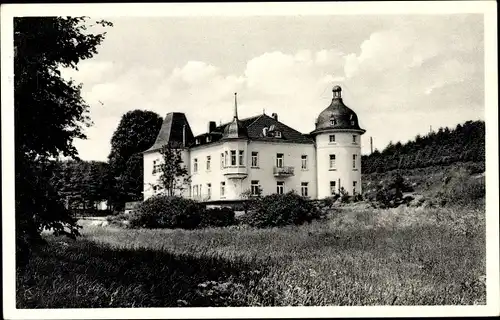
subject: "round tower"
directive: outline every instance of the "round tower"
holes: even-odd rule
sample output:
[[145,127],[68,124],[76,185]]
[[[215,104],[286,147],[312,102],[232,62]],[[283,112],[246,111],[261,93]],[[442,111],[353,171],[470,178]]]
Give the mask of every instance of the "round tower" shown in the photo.
[[318,188],[318,199],[328,197],[334,194],[338,194],[342,188],[350,195],[361,193],[361,137],[366,131],[359,127],[358,119],[356,113],[344,104],[342,99],[341,88],[338,86],[333,86],[333,98],[331,104],[324,110],[320,114],[317,119],[315,130],[311,132],[315,139],[316,144],[317,178]]

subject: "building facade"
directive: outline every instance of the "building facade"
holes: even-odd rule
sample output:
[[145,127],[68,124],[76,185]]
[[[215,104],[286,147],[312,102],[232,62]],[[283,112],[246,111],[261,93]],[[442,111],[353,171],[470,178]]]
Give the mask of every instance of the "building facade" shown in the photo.
[[184,197],[206,202],[220,202],[241,200],[246,195],[285,193],[293,190],[299,194],[314,199],[320,199],[339,193],[342,188],[351,195],[361,193],[361,136],[366,131],[360,128],[356,113],[345,105],[342,100],[340,87],[334,86],[332,103],[316,119],[315,130],[308,134],[303,134],[280,122],[276,113],[271,116],[264,114],[240,120],[238,116],[236,94],[235,99],[233,121],[219,126],[213,121],[209,122],[206,133],[194,137],[184,113],[171,113],[167,114],[154,145],[144,152],[144,200],[163,191],[158,187],[159,165],[163,159],[159,151],[163,145],[168,144],[181,151],[183,163],[186,167],[190,177],[190,183],[182,190],[178,190],[177,194]]

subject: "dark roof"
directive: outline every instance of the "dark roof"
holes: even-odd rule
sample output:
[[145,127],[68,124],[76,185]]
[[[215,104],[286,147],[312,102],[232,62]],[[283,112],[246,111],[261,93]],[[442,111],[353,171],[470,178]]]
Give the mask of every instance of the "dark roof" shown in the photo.
[[[238,121],[242,128],[246,129],[246,133],[248,134],[248,139],[260,141],[275,141],[293,143],[304,143],[308,144],[313,143],[313,139],[309,135],[305,135],[295,129],[291,128],[269,116],[264,114],[258,116],[242,119]],[[205,145],[219,141],[223,138],[223,134],[227,127],[231,126],[232,122],[220,125],[211,132],[198,135],[194,137],[194,140],[198,139],[199,144],[193,143],[190,147],[195,147],[199,145]],[[265,137],[263,128],[269,128],[274,125],[274,132],[270,131]],[[277,131],[281,132],[281,137],[275,137],[273,133]],[[207,137],[211,137],[209,141],[207,141]]]
[[[335,86],[333,89],[334,96],[330,105],[324,110],[320,114],[317,119],[316,124],[316,128],[311,134],[317,133],[326,130],[336,129],[341,130],[354,130],[359,131],[364,133],[366,131],[364,129],[360,128],[357,116],[355,112],[344,104],[340,94],[341,90],[340,86]],[[332,120],[334,121],[332,125]]]
[[168,143],[174,146],[185,147],[183,143],[183,129],[185,124],[186,134],[186,146],[189,146],[194,140],[193,134],[190,127],[188,122],[184,113],[172,112],[166,115],[159,133],[153,146],[144,152],[151,151],[159,149],[164,145]]

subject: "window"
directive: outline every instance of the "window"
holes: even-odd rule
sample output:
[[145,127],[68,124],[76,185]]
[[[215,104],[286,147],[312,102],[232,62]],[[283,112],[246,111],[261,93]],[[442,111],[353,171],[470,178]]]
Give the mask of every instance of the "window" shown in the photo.
[[332,118],[330,121],[330,123],[332,126],[337,124],[337,123],[336,119]]
[[284,163],[284,154],[278,153],[276,157],[276,165],[278,168],[282,168]]
[[302,182],[301,185],[301,195],[305,197],[308,197],[308,182]]
[[207,194],[209,200],[211,197],[211,183],[207,183]]
[[283,137],[282,136],[280,131],[276,131],[275,133],[275,137],[279,138]]
[[357,136],[355,135],[351,136],[353,137],[353,144],[357,144]]
[[353,154],[353,169],[356,169],[356,165],[357,155],[355,154]]
[[220,158],[220,168],[223,169],[224,167],[224,153],[221,153]]
[[244,150],[239,150],[239,165],[242,166],[244,165]]
[[195,174],[198,170],[198,165],[197,158],[194,158],[193,163],[193,170]]
[[221,197],[225,196],[225,182],[221,182],[220,185],[220,193]]
[[211,166],[211,156],[207,156],[206,163],[206,170],[209,171]]
[[355,125],[355,121],[353,120],[351,120],[351,125]]
[[278,181],[277,184],[277,194],[283,194],[284,192],[284,181]]
[[202,184],[198,185],[199,189],[199,194],[201,197],[202,193],[202,185],[200,185]]
[[198,196],[199,192],[198,187],[198,185],[194,185],[196,186],[193,186],[193,194],[196,196]]
[[231,150],[231,166],[236,166],[236,150]]
[[356,193],[356,191],[357,181],[353,181],[353,188],[352,195],[355,195]]
[[251,166],[254,167],[258,167],[258,152],[252,152],[251,161]]
[[228,163],[228,151],[225,151],[224,163],[224,167],[227,167]]
[[330,157],[329,166],[330,164],[330,169],[335,169],[335,162],[336,158],[335,154],[330,154],[329,159]]
[[196,145],[200,144],[200,140],[198,139],[196,139],[195,142]]
[[207,143],[211,142],[211,137],[209,136],[206,137],[206,141]]
[[329,142],[331,143],[335,143],[335,135],[329,135]]
[[154,160],[153,163],[153,174],[155,174],[159,172],[161,172],[161,165],[159,161],[160,160]]
[[336,191],[336,182],[334,181],[330,181],[330,193],[331,195],[335,195]]
[[255,180],[252,180],[251,183],[251,194],[256,196],[257,195],[259,194],[260,190],[259,181]]
[[301,169],[303,170],[307,170],[307,155],[302,155],[301,158]]

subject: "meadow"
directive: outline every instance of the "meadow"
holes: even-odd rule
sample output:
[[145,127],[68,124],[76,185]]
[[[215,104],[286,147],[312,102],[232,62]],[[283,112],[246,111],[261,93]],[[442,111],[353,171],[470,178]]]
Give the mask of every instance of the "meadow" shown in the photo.
[[485,274],[485,212],[483,206],[472,208],[414,208],[403,206],[391,209],[374,209],[362,203],[336,208],[330,213],[327,219],[300,226],[265,229],[257,229],[240,226],[196,230],[138,229],[125,229],[113,226],[102,227],[93,225],[88,221],[81,221],[83,236],[75,241],[47,235],[48,245],[38,249],[33,258],[24,270],[18,269],[17,286],[17,308],[139,307],[226,306],[314,306],[395,305],[469,305],[486,303]]

